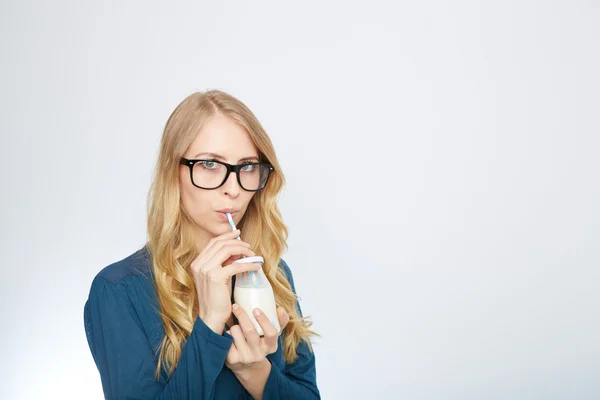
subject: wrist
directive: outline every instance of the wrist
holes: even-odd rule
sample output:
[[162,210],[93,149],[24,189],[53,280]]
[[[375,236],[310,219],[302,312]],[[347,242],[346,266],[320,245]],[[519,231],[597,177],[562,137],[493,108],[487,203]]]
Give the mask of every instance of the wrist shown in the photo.
[[268,376],[271,368],[271,364],[269,360],[265,356],[261,361],[251,364],[242,365],[236,368],[233,368],[232,371],[236,376],[241,383],[250,381],[253,377],[257,375],[261,375]]
[[209,328],[213,331],[219,335],[222,335],[225,329],[224,327],[225,323],[223,322],[218,322],[208,318],[205,319],[200,316],[200,317]]

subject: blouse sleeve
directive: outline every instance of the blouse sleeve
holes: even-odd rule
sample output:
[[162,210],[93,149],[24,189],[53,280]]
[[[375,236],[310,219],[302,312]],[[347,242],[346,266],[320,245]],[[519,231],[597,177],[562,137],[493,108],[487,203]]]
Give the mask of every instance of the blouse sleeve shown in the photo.
[[126,291],[127,286],[120,283],[114,284],[99,276],[93,281],[89,297],[84,309],[84,323],[89,346],[100,374],[104,393],[106,399],[146,400],[151,399],[164,400],[190,398],[197,399],[213,399],[215,395],[215,382],[224,364],[229,349],[233,341],[229,335],[221,336],[214,332],[198,317],[189,336],[182,349],[182,353],[175,371],[167,381],[162,377],[158,382],[154,378],[157,362],[157,357],[145,332],[131,300]]
[[[297,358],[292,364],[286,364],[284,371],[271,362],[271,371],[267,379],[263,393],[263,400],[283,399],[287,400],[296,399],[308,400],[309,399],[321,399],[316,380],[316,372],[315,357],[313,353],[306,342],[302,341],[296,348]],[[294,293],[296,292],[291,271],[285,262],[281,259],[281,264],[286,274]],[[302,317],[302,312],[299,304],[297,303],[298,311]]]

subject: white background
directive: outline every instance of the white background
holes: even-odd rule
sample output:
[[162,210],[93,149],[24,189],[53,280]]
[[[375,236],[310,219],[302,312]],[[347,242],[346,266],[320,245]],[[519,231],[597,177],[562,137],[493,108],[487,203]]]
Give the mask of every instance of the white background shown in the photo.
[[196,90],[222,89],[240,98],[255,112],[272,139],[288,181],[280,203],[290,232],[289,251],[284,257],[292,269],[305,314],[311,315],[321,336],[316,345],[318,382],[324,399],[591,399],[600,397],[600,294],[600,211],[600,117],[600,6],[594,1],[549,1],[305,2],[30,1],[4,0],[0,6],[1,218],[1,399],[102,399],[101,383],[84,335],[83,308],[92,279],[99,270],[139,249],[145,242],[145,201],[164,123],[179,101]]

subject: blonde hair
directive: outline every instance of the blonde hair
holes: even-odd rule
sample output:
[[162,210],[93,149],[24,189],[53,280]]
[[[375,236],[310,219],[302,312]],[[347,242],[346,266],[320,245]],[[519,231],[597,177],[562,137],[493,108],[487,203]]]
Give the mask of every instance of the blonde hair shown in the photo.
[[300,317],[296,304],[298,298],[294,293],[284,271],[279,267],[280,257],[287,247],[288,228],[284,225],[277,203],[277,197],[284,185],[285,181],[271,141],[256,117],[241,101],[222,91],[213,90],[191,94],[179,104],[168,119],[163,133],[158,160],[148,198],[148,248],[151,255],[152,269],[165,335],[159,347],[156,380],[160,377],[161,367],[170,376],[176,368],[182,352],[182,346],[192,331],[199,310],[195,285],[189,266],[198,254],[195,243],[194,223],[181,206],[179,184],[179,161],[207,119],[216,114],[223,114],[245,128],[259,152],[260,160],[269,163],[274,169],[266,187],[254,195],[239,226],[242,232],[242,239],[250,244],[254,252],[264,257],[263,269],[273,288],[277,304],[285,309],[291,319],[284,331],[283,351],[285,362],[292,363],[297,358],[296,347],[304,340],[311,350],[310,336],[317,334],[309,329],[312,324],[307,317]]

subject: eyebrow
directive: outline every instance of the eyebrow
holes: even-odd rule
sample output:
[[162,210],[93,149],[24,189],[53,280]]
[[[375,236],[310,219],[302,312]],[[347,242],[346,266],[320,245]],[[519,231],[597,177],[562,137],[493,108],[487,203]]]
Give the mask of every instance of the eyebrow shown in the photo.
[[[196,158],[203,156],[206,156],[225,161],[225,157],[215,153],[199,153],[193,156]],[[238,159],[238,163],[240,162],[258,160],[260,159],[256,156],[249,156],[251,157],[246,157],[239,160]]]

